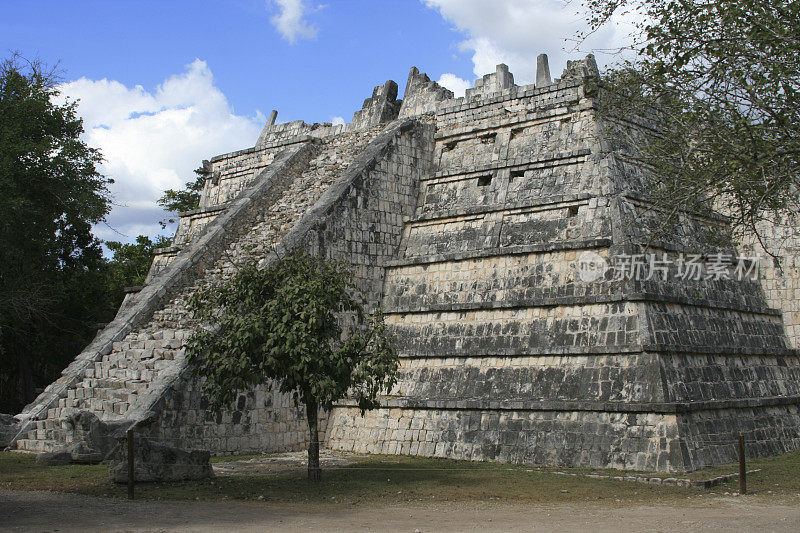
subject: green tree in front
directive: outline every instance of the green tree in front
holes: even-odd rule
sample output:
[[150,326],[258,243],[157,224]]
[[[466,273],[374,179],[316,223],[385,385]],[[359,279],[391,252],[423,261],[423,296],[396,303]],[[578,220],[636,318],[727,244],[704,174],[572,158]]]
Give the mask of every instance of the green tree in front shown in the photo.
[[107,180],[96,170],[102,156],[80,139],[83,128],[74,103],[57,104],[54,100],[58,94],[55,76],[42,65],[14,56],[0,63],[0,232],[0,390],[0,412],[16,411],[34,398],[36,388],[50,383],[91,338],[106,309],[96,303],[103,300],[105,289],[104,262],[99,241],[91,234],[91,226],[105,219],[110,207]]
[[355,399],[362,412],[380,406],[377,397],[381,391],[387,391],[395,384],[399,362],[381,315],[366,316],[350,273],[342,265],[300,252],[296,252],[263,269],[248,266],[219,288],[198,292],[191,301],[195,314],[204,324],[187,342],[187,353],[197,375],[205,378],[204,386],[216,410],[230,404],[238,392],[274,380],[283,393],[292,394],[296,401],[305,405],[310,439],[308,454],[308,478],[317,481],[321,478],[317,421],[319,410],[330,411],[334,403],[346,397]]
[[760,223],[797,216],[800,179],[800,2],[784,0],[586,0],[593,13],[590,23],[596,30],[615,13],[636,12],[640,21],[634,37],[638,58],[611,71],[606,81],[618,97],[606,110],[622,121],[643,115],[657,118],[659,133],[632,140],[641,148],[642,161],[654,176],[652,196],[670,212],[712,208],[732,218],[734,229],[758,233]]

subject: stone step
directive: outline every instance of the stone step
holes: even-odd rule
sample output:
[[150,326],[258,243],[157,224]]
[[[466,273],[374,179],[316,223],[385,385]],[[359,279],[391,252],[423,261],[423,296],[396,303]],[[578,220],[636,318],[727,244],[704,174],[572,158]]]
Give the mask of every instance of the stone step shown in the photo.
[[146,389],[149,383],[156,379],[158,372],[151,370],[144,370],[114,369],[106,376],[101,377],[96,380],[97,386],[111,388],[128,388],[140,392]]
[[39,453],[52,451],[60,447],[60,443],[53,440],[48,440],[32,438],[27,438],[25,439],[20,439],[16,441],[16,449],[24,451],[35,452]]
[[[151,356],[146,358],[121,358],[117,360],[111,361],[102,360],[94,363],[94,368],[86,370],[85,378],[97,378],[123,375],[131,378],[136,379],[136,372],[159,371],[172,365],[174,360],[182,360],[185,354],[183,349],[176,350],[168,349],[164,349],[157,353],[151,354]],[[119,370],[131,372],[128,374],[119,374]],[[142,379],[152,379],[152,376]]]
[[56,430],[68,429],[72,429],[72,425],[67,418],[50,418],[42,420],[36,420],[32,423],[34,424],[32,429],[39,430],[58,429]]
[[[117,352],[112,352],[104,356],[100,362],[110,364],[118,364],[122,362],[137,361],[146,360],[154,358],[159,359],[165,359],[163,358],[173,359],[178,355],[184,353],[184,349],[181,341],[168,341],[163,343],[172,345],[159,346],[146,348],[138,348]],[[162,341],[154,341],[160,343]]]
[[95,383],[92,389],[121,389],[136,393],[145,391],[156,376],[156,373],[148,373],[137,378],[129,378],[112,376],[100,378],[93,380]]
[[[121,341],[117,341],[112,344],[112,352],[122,352],[134,349],[165,348],[178,348],[182,346],[186,338],[191,335],[191,331],[187,330],[159,330],[157,331],[130,335],[125,339]],[[161,313],[167,313],[167,310],[162,310]],[[172,312],[171,314],[184,314]]]
[[49,441],[56,444],[63,444],[67,442],[68,436],[72,434],[71,430],[60,428],[51,428],[47,429],[29,429],[25,435],[26,439],[19,439],[23,440]]
[[124,401],[132,404],[138,396],[139,392],[126,388],[123,389],[99,389],[96,397],[101,399],[115,401]]
[[138,394],[137,392],[126,388],[114,388],[108,389],[102,388],[95,391],[94,398],[105,400],[109,400],[113,402],[120,401],[131,403],[134,401]]
[[59,398],[59,407],[66,408],[73,408],[77,410],[86,407],[90,399],[97,398],[108,400],[121,399],[127,400],[143,391],[147,390],[147,383],[141,382],[133,386],[84,388],[68,391],[68,398]]
[[61,405],[60,402],[65,399],[61,398],[59,402],[59,406],[57,407],[47,409],[47,419],[54,419],[65,418],[80,411],[80,408],[72,408],[65,405]]
[[122,399],[99,389],[95,397],[86,400],[85,407],[94,412],[101,418],[107,416],[111,416],[124,413],[130,407],[130,397]]
[[48,409],[48,418],[52,419],[64,417],[70,411],[75,412],[87,410],[96,413],[100,418],[111,417],[123,414],[129,409],[131,403],[135,402],[138,395],[136,392],[124,389],[95,389],[92,397],[80,399],[59,399],[58,406],[59,407]]

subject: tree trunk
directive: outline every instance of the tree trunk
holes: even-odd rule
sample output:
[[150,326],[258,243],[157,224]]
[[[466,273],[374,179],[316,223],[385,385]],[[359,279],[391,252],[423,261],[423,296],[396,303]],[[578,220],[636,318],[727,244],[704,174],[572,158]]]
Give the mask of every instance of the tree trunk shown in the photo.
[[321,470],[319,460],[319,441],[317,420],[318,414],[317,402],[311,402],[306,404],[307,417],[309,430],[310,440],[308,450],[308,480],[317,482],[321,480]]

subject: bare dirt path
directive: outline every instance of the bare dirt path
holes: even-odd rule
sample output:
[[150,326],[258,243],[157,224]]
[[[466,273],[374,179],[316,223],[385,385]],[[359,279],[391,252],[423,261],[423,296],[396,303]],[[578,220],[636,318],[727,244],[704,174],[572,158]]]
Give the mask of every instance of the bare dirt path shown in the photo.
[[714,531],[724,529],[771,531],[800,531],[800,507],[783,504],[769,505],[744,498],[717,498],[701,507],[634,506],[609,509],[589,506],[562,505],[533,507],[481,504],[473,507],[463,504],[439,504],[426,507],[393,506],[378,509],[358,508],[312,508],[231,503],[132,501],[50,492],[29,492],[0,490],[0,531],[344,531],[531,531]]

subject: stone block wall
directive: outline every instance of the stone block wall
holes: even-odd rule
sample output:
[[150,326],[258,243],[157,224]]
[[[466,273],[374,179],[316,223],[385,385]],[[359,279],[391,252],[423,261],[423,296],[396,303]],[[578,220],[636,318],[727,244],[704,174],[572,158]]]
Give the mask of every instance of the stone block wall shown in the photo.
[[416,67],[412,67],[410,71],[406,85],[404,96],[399,114],[399,118],[406,118],[435,112],[437,102],[444,100],[453,98],[453,93],[434,82],[425,74],[420,72]]
[[[296,405],[292,397],[279,392],[276,386],[262,385],[240,393],[231,406],[218,412],[209,411],[209,401],[202,388],[202,380],[192,377],[189,372],[184,372],[170,387],[159,402],[151,408],[157,415],[142,426],[142,430],[155,440],[185,449],[203,449],[218,454],[270,453],[305,449],[308,441],[308,431],[304,407]],[[324,433],[328,417],[322,416],[319,421],[319,429]]]
[[574,402],[579,398],[586,404],[601,409],[604,403],[620,402],[664,401],[663,392],[653,377],[659,375],[659,358],[651,354],[636,353],[626,354],[615,353],[610,349],[578,354],[567,351],[561,354],[546,352],[539,355],[526,353],[520,354],[490,355],[469,349],[460,355],[444,354],[437,357],[405,357],[402,361],[403,372],[406,377],[393,392],[395,396],[419,405],[452,402],[452,406],[495,407],[517,404],[517,407]]
[[679,431],[685,442],[685,460],[688,464],[687,470],[694,470],[714,465],[735,463],[738,459],[738,444],[735,437],[739,435],[745,435],[747,457],[778,455],[800,448],[800,441],[796,429],[800,424],[800,413],[796,398],[791,401],[778,402],[773,406],[751,407],[747,405],[740,405],[736,408],[699,410],[683,414],[678,420]]
[[[620,254],[664,254],[733,252],[708,238],[723,221],[688,215],[662,236],[652,231],[661,215],[642,199],[646,180],[624,153],[613,152],[595,105],[596,88],[590,78],[597,67],[590,60],[572,63],[559,81],[539,87],[516,87],[504,68],[478,82],[465,98],[437,103],[433,174],[422,179],[418,208],[404,230],[400,256],[387,265],[383,306],[401,348],[402,378],[380,409],[363,417],[345,401],[333,411],[329,426],[328,446],[344,450],[567,465],[683,471],[731,461],[736,430],[747,430],[752,455],[796,449],[798,442],[795,381],[800,370],[797,353],[789,349],[778,313],[767,306],[757,281],[690,279],[615,279],[612,269],[592,283],[577,278],[576,261],[584,251],[611,262]],[[753,423],[729,423],[733,416],[754,416]],[[710,257],[701,258],[703,274],[708,272]]]
[[759,224],[758,229],[760,237],[753,235],[744,235],[739,238],[739,250],[746,256],[759,257],[761,287],[770,306],[781,311],[785,331],[794,349],[800,349],[800,222],[796,216]]
[[667,471],[669,462],[680,462],[680,447],[676,446],[677,427],[675,414],[594,411],[530,410],[511,407],[490,409],[455,407],[418,408],[399,406],[368,412],[362,420],[356,407],[337,408],[329,426],[329,438],[339,449],[363,453],[406,454],[434,457],[564,466],[584,465],[593,467]]

